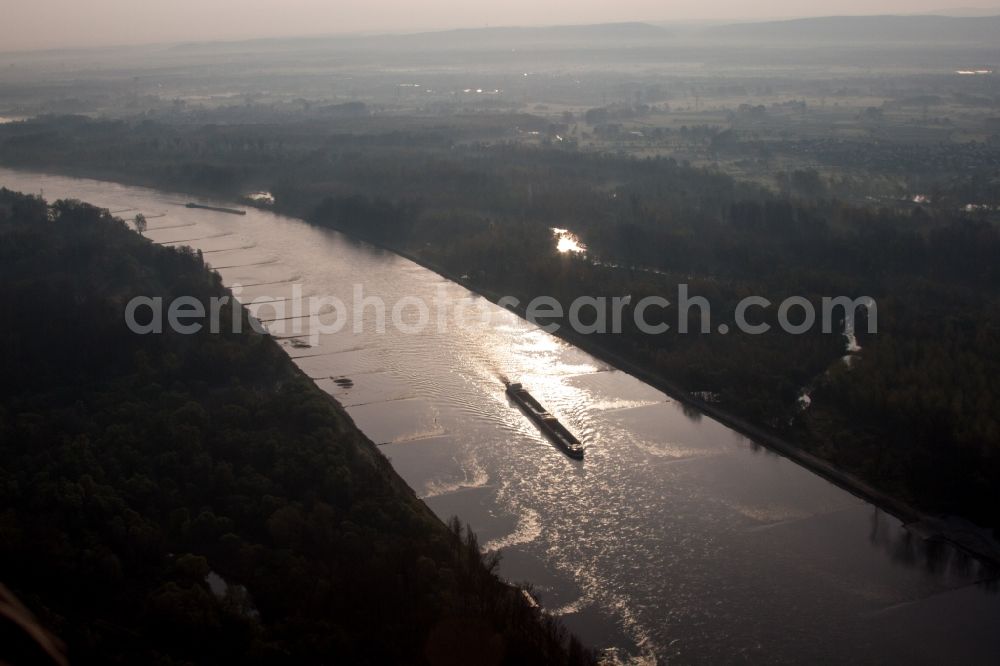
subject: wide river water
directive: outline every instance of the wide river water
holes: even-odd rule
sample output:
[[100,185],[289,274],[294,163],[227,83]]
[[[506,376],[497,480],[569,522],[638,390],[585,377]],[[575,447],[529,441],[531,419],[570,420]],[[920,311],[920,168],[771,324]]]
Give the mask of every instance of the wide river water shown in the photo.
[[[501,573],[510,580],[531,582],[542,604],[591,645],[623,659],[663,663],[719,662],[829,662],[998,663],[1000,656],[1000,596],[989,571],[946,546],[929,547],[888,514],[711,419],[683,407],[668,396],[404,258],[298,220],[252,209],[242,216],[184,207],[184,196],[104,182],[0,169],[0,187],[92,202],[130,220],[138,211],[149,217],[146,236],[160,244],[197,247],[245,304],[256,298],[271,301],[251,307],[293,359],[324,390],[336,397],[415,491],[445,520],[453,514],[470,523],[487,547],[502,549]],[[343,330],[310,337],[309,320],[293,319],[289,299],[297,288],[306,296],[336,296],[350,307],[357,286],[387,304],[385,333],[378,332],[375,306],[364,309],[363,333],[354,333],[353,313]],[[502,376],[522,382],[588,446],[584,462],[571,460],[548,442],[503,393]],[[430,322],[419,335],[392,325],[391,309],[405,297],[416,297],[430,305]],[[489,322],[460,326],[437,318],[462,303]],[[420,324],[416,305],[401,309],[405,328]]]

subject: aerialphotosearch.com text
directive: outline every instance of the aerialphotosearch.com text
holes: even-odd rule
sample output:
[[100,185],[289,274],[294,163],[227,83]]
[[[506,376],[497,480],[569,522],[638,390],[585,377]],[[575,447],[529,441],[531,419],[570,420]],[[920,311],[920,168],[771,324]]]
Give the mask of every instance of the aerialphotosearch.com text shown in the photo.
[[[764,335],[775,329],[797,336],[819,329],[822,333],[837,334],[855,330],[855,322],[863,320],[867,334],[877,333],[877,305],[871,297],[826,296],[817,301],[794,295],[776,303],[762,296],[747,296],[717,319],[708,298],[690,294],[687,284],[681,283],[672,296],[648,296],[636,300],[629,296],[581,296],[566,304],[551,296],[538,296],[526,302],[512,296],[503,296],[494,304],[478,296],[455,298],[442,284],[432,299],[410,296],[389,298],[365,292],[364,284],[354,284],[348,299],[333,295],[304,295],[302,285],[294,284],[289,297],[261,296],[240,300],[241,287],[234,286],[231,295],[213,297],[207,302],[189,295],[165,301],[160,297],[137,296],[127,303],[124,314],[128,329],[139,335],[156,334],[169,330],[181,334],[194,334],[207,328],[212,333],[221,332],[224,308],[240,303],[253,313],[248,325],[259,333],[280,337],[305,336],[314,345],[321,336],[349,330],[356,334],[384,334],[391,328],[400,333],[418,335],[433,330],[445,334],[453,327],[464,329],[489,326],[503,317],[510,321],[505,309],[522,315],[524,319],[550,333],[566,326],[581,335],[622,333],[627,327],[649,335],[675,334],[729,334]],[[243,326],[242,317],[228,317],[232,330],[239,333]]]

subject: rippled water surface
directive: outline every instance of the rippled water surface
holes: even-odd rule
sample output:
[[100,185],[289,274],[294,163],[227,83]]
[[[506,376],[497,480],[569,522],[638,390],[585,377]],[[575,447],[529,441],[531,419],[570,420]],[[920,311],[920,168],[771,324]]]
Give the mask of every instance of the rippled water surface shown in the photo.
[[[616,649],[618,656],[670,662],[793,662],[833,660],[994,663],[1000,653],[1000,599],[983,568],[946,547],[928,549],[895,519],[794,464],[759,447],[710,418],[691,413],[661,393],[403,258],[295,220],[252,209],[244,216],[184,208],[185,197],[101,182],[0,170],[0,186],[89,201],[130,218],[140,211],[149,219],[148,237],[162,244],[186,244],[201,249],[229,286],[240,285],[243,303],[262,296],[273,302],[251,307],[305,372],[345,405],[356,422],[390,457],[396,469],[442,518],[455,514],[471,523],[487,547],[503,549],[502,573],[512,580],[533,582],[543,604],[594,647]],[[403,334],[390,325],[378,335],[374,308],[364,311],[365,334],[354,334],[352,325],[309,341],[309,323],[279,310],[299,283],[304,295],[333,295],[350,305],[356,283],[391,306],[406,295],[452,305],[466,298],[490,315],[488,326],[438,329],[433,323],[421,335]],[[501,376],[522,382],[588,446],[585,461],[573,461],[554,448],[504,395]],[[404,311],[405,323],[413,324],[417,315],[412,307]]]

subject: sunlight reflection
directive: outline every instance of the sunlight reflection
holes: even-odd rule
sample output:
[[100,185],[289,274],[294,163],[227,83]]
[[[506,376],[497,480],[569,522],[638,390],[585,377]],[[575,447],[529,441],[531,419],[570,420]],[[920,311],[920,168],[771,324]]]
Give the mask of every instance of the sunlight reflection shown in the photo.
[[586,247],[575,234],[566,229],[551,228],[556,238],[556,248],[559,253],[586,253]]

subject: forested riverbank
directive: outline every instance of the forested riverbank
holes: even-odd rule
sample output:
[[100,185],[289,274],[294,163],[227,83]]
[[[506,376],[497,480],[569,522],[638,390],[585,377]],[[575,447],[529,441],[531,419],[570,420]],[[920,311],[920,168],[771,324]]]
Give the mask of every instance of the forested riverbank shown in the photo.
[[[101,210],[75,202],[59,202],[49,209],[39,198],[0,192],[0,277],[5,287],[0,353],[9,378],[0,389],[0,577],[52,631],[68,643],[72,661],[112,663],[315,663],[332,659],[353,663],[589,663],[593,658],[556,623],[495,576],[495,558],[483,558],[476,537],[456,523],[444,526],[398,477],[386,460],[336,403],[297,370],[272,339],[251,333],[242,308],[224,306],[222,334],[137,336],[126,329],[122,311],[132,296],[193,296],[203,302],[227,293],[197,253],[156,247]],[[241,319],[243,332],[231,333],[232,317]]]
[[[260,188],[274,193],[277,209],[372,240],[435,265],[480,290],[528,299],[544,293],[567,303],[579,296],[673,296],[679,282],[710,301],[716,322],[729,324],[737,301],[756,294],[776,303],[791,295],[806,297],[820,311],[823,296],[872,296],[878,304],[878,334],[866,335],[862,319],[857,330],[861,350],[848,362],[841,332],[788,335],[778,331],[775,308],[761,312],[759,321],[773,326],[768,335],[677,334],[649,336],[627,325],[621,334],[589,335],[591,344],[644,367],[683,391],[709,397],[712,405],[789,441],[926,512],[959,514],[989,526],[998,521],[991,491],[1000,475],[1000,385],[998,311],[1000,235],[992,223],[976,215],[913,204],[882,208],[844,204],[817,191],[774,192],[709,169],[693,168],[666,158],[644,159],[462,139],[454,142],[447,129],[346,135],[310,126],[203,126],[51,119],[5,128],[5,162],[232,197]],[[556,252],[551,227],[571,229],[588,246],[586,257]]]

